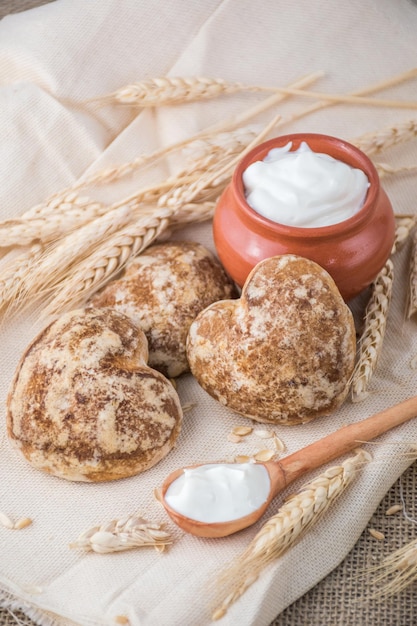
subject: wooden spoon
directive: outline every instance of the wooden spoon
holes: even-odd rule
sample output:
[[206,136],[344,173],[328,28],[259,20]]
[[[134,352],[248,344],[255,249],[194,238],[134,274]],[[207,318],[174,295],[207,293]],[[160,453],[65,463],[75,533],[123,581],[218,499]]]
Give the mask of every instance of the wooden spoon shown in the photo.
[[300,477],[314,469],[319,467],[357,447],[360,443],[369,441],[397,426],[417,416],[417,395],[403,402],[365,419],[344,427],[308,446],[280,460],[262,463],[269,473],[271,485],[268,497],[264,504],[250,514],[240,518],[225,522],[207,523],[191,519],[172,509],[165,500],[165,495],[170,484],[183,473],[184,468],[175,470],[164,481],[161,491],[161,501],[168,514],[177,525],[187,532],[197,536],[206,537],[223,537],[239,531],[257,522],[264,513],[273,499],[291,483]]

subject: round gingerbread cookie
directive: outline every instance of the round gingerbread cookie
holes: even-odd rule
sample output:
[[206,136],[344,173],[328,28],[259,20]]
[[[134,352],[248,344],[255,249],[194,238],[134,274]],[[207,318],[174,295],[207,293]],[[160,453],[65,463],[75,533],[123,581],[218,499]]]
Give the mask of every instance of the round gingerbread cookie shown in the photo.
[[157,244],[148,248],[146,252],[131,261],[120,279],[111,282],[99,293],[91,299],[91,304],[96,307],[111,307],[131,317],[144,331],[148,341],[149,353],[149,365],[160,371],[168,377],[175,377],[189,370],[186,352],[186,339],[190,325],[200,311],[215,301],[237,297],[236,288],[214,255],[202,245],[194,242],[181,241]]

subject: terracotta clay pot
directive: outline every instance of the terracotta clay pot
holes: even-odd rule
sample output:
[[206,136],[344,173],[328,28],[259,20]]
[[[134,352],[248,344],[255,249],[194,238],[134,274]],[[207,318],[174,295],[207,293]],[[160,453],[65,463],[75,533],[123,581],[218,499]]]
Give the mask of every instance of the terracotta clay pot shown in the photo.
[[[306,134],[302,133],[278,137],[265,142],[256,147],[245,156],[236,168],[231,181],[219,200],[213,220],[213,236],[219,259],[232,278],[239,286],[243,285],[250,271],[259,261],[272,256],[290,253],[311,259],[328,271],[335,281],[344,299],[348,301],[370,285],[389,257],[392,249],[395,231],[395,219],[390,201],[380,184],[378,173],[370,160],[364,153],[344,140],[321,134]],[[255,212],[246,202],[242,177],[244,171],[252,163],[263,159],[272,148],[284,146],[291,141],[295,151],[303,140],[313,151],[325,153],[354,167],[362,169],[368,177],[370,184],[364,205],[355,215],[339,223],[328,226],[309,228],[294,227],[276,223]]]

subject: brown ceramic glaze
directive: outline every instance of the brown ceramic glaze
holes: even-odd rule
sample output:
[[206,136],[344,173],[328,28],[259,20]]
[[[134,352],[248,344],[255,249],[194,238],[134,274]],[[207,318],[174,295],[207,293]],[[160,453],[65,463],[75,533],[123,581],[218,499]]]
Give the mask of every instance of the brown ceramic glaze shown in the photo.
[[[222,195],[216,208],[213,223],[213,236],[219,258],[228,273],[239,286],[243,285],[250,271],[259,261],[272,256],[292,253],[311,259],[328,271],[335,281],[344,299],[349,300],[358,294],[372,282],[390,255],[394,239],[395,219],[390,201],[380,184],[378,173],[369,158],[354,146],[343,140],[326,135],[302,133],[277,137],[261,144],[248,153],[237,166],[231,182]],[[272,148],[285,145],[292,140],[292,150],[296,150],[302,141],[306,141],[312,150],[325,153],[354,167],[362,169],[371,182],[364,205],[354,216],[337,224],[313,228],[294,227],[276,223],[256,213],[246,202],[242,177],[244,171],[251,163],[263,159]]]

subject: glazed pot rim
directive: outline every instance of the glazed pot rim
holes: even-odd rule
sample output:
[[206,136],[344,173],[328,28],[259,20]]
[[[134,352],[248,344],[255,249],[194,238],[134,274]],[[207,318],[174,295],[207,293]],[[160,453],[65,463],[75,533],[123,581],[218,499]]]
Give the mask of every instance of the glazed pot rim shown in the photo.
[[[343,235],[347,231],[366,220],[373,211],[379,191],[380,185],[378,173],[374,165],[367,155],[354,145],[345,140],[329,135],[317,133],[292,133],[285,135],[281,135],[268,140],[256,146],[245,155],[236,167],[232,177],[231,184],[234,188],[235,197],[243,214],[249,219],[252,224],[257,224],[259,228],[266,229],[278,234],[289,236],[299,236],[312,238]],[[370,183],[364,204],[354,215],[340,222],[326,226],[316,227],[303,227],[288,225],[273,221],[259,214],[247,203],[244,191],[243,178],[243,173],[249,165],[256,161],[262,160],[271,149],[284,146],[292,142],[291,151],[297,148],[303,141],[309,144],[310,148],[314,150],[314,146],[321,144],[318,150],[362,170],[367,176]],[[324,144],[328,149],[324,149]]]

